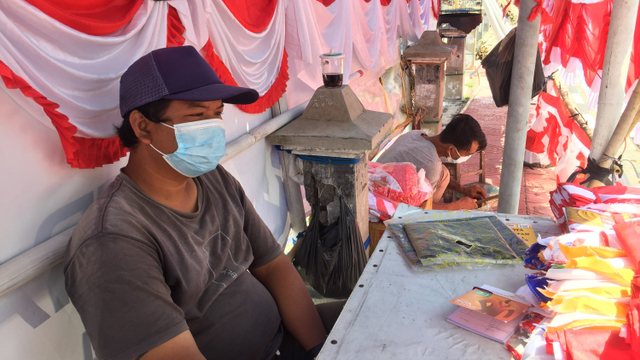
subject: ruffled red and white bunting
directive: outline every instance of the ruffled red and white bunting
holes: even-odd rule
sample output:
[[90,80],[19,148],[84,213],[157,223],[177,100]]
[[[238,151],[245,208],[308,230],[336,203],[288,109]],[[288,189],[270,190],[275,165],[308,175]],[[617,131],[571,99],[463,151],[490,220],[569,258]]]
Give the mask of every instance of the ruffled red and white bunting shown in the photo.
[[[121,12],[118,16],[103,16],[102,22],[80,21],[81,13],[71,13],[65,17],[61,15],[65,7],[59,4],[57,13],[49,7],[44,8],[61,21],[53,18],[33,5],[23,1],[0,2],[0,63],[4,84],[9,88],[19,88],[24,95],[32,98],[42,106],[47,117],[36,117],[44,124],[57,130],[68,162],[72,167],[91,168],[114,162],[124,155],[125,151],[114,136],[114,126],[121,122],[118,106],[119,77],[133,61],[149,51],[166,45],[167,13],[168,4],[143,1],[138,3],[130,2],[129,6],[116,6],[108,11]],[[106,36],[95,36],[81,31],[101,32],[109,31],[120,23],[120,19],[130,15],[136,6],[137,11],[124,26]],[[103,8],[101,1],[96,1],[96,9]],[[116,22],[111,29],[108,23],[110,18]],[[39,6],[48,2],[32,2]],[[87,16],[96,17],[90,11]]]
[[[239,107],[245,112],[261,114],[285,94],[289,78],[288,64],[294,64],[296,76],[311,85],[318,82],[318,55],[330,48],[345,53],[345,73],[349,74],[353,52],[365,70],[376,70],[397,61],[396,44],[398,35],[411,40],[417,38],[427,26],[437,0],[382,0],[378,1],[308,0],[293,2],[281,0],[178,0],[168,2],[144,0],[16,0],[0,2],[0,75],[7,89],[20,89],[21,93],[8,92],[8,96],[28,96],[43,108],[43,112],[34,115],[39,121],[57,130],[68,163],[75,168],[92,168],[115,162],[127,153],[115,136],[115,128],[121,121],[118,109],[119,77],[133,61],[152,50],[168,46],[192,45],[197,48],[225,83],[254,88],[260,93],[260,99],[254,104]],[[294,53],[290,61],[285,46]]]

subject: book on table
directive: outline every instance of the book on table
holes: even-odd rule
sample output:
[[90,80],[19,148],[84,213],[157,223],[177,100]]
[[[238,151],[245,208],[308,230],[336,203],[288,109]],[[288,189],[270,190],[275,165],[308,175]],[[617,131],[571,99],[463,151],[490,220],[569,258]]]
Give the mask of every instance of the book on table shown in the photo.
[[447,317],[447,321],[453,324],[470,331],[498,342],[506,343],[518,328],[520,323],[525,316],[524,312],[529,306],[516,300],[514,294],[505,291],[488,285],[484,285],[481,287],[475,288],[470,292],[450,301],[452,303],[460,307]]

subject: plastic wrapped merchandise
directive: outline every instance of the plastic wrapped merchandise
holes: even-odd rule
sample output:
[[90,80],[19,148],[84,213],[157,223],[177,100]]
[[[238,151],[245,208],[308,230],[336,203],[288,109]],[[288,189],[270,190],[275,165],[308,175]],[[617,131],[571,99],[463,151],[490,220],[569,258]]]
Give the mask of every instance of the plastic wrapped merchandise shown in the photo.
[[400,237],[399,243],[404,253],[405,257],[415,269],[436,269],[462,265],[473,266],[495,264],[512,264],[520,260],[508,245],[488,218],[468,218],[463,219],[415,223],[401,225],[393,225],[389,227],[394,237]]

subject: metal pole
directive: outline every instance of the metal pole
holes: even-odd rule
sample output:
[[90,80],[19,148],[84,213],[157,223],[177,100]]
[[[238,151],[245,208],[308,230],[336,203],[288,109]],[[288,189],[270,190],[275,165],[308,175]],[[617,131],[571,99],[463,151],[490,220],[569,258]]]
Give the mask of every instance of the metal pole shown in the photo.
[[500,179],[500,186],[498,212],[505,213],[517,214],[519,202],[527,128],[530,109],[531,96],[538,44],[540,20],[539,16],[531,23],[527,18],[536,4],[535,0],[521,0],[520,5],[520,11],[517,28],[509,100],[503,155],[502,169]]
[[[598,165],[604,168],[610,168],[613,163],[613,158],[617,157],[618,151],[628,136],[629,131],[632,130],[631,127],[636,120],[640,109],[640,87],[636,86],[619,121],[603,154],[598,163]],[[603,186],[603,183],[594,179],[589,182],[588,187],[592,188],[598,186]],[[618,174],[622,172],[615,170],[614,173]]]
[[596,119],[590,155],[591,158],[597,161],[601,158],[621,115],[625,95],[624,90],[629,64],[639,1],[635,0],[613,0],[612,9],[602,74]]
[[[295,161],[295,157],[292,155],[282,151],[279,152],[282,177],[283,181],[291,225],[294,233],[298,233],[302,231],[306,228],[305,212],[302,197],[300,185],[291,179],[288,172],[290,164],[290,162]],[[271,108],[273,117],[277,117],[289,109],[284,96]],[[297,250],[297,246],[294,252],[293,248],[288,255],[292,260]]]

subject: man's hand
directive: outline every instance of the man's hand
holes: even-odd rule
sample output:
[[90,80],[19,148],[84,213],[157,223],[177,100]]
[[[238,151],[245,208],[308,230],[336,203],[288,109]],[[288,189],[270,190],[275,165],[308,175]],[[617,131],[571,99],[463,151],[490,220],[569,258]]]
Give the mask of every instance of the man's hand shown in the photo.
[[468,197],[465,197],[452,203],[453,206],[454,204],[456,208],[460,210],[474,210],[478,208],[476,200],[472,198]]
[[304,283],[289,259],[283,253],[267,264],[250,270],[257,280],[261,282],[271,294],[276,302],[284,325],[297,341],[308,351],[324,341],[327,336],[326,331]]
[[482,199],[486,198],[486,190],[481,186],[476,184],[468,187],[464,187],[464,191],[465,190],[463,194],[467,196],[468,197],[481,200]]

